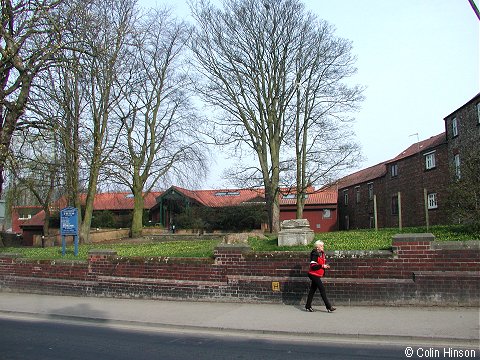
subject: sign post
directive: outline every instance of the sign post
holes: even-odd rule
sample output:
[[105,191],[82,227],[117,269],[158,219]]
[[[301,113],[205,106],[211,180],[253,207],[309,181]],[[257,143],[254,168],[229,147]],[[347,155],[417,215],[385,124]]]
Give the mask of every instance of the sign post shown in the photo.
[[78,257],[78,209],[73,207],[68,207],[60,210],[60,228],[62,240],[62,256],[64,256],[66,252],[66,241],[65,236],[74,236],[74,255]]

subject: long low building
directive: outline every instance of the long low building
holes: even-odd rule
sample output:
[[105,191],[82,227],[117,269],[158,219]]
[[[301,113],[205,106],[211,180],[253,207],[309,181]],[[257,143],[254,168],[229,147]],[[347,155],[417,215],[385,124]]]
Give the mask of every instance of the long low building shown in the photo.
[[[236,207],[241,207],[258,204],[264,208],[265,202],[264,189],[224,189],[202,190],[190,190],[175,186],[172,186],[157,198],[157,203],[150,211],[152,219],[166,227],[175,226],[175,218],[187,208],[198,207],[217,209]],[[337,230],[337,192],[332,190],[316,190],[312,187],[307,190],[307,196],[304,208],[303,217],[309,220],[310,226],[315,232],[325,232]],[[287,189],[283,189],[279,194],[280,210],[280,221],[296,218],[296,195]],[[265,229],[266,223],[255,224],[257,228]]]

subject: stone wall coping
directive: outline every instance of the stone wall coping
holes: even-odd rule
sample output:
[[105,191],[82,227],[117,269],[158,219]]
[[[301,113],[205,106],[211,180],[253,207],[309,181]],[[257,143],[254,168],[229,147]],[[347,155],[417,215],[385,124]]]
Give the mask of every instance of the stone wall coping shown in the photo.
[[338,258],[387,258],[393,256],[393,252],[390,250],[338,250],[334,251],[326,251],[327,257]]
[[433,241],[435,240],[435,236],[431,233],[406,233],[404,234],[397,234],[392,237],[394,243],[395,242],[400,242],[405,241],[403,242],[422,241]]
[[431,248],[435,250],[480,250],[480,240],[471,240],[469,241],[435,241],[431,243]]
[[[326,256],[330,258],[387,258],[393,256],[393,252],[389,250],[334,250],[330,251],[325,251]],[[246,258],[272,258],[276,259],[297,258],[304,257],[308,260],[311,251],[310,250],[306,251],[280,251],[264,252],[266,251],[258,252],[251,252]]]

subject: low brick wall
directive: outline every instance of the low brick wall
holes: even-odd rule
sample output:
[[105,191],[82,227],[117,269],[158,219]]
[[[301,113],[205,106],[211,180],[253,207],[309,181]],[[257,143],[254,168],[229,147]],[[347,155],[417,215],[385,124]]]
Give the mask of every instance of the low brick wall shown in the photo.
[[[92,230],[90,233],[90,243],[99,243],[107,241],[116,240],[124,238],[128,238],[130,230],[128,229],[100,229],[96,230]],[[48,247],[53,246],[62,246],[62,237],[57,229],[51,230],[51,234],[43,239],[44,243],[44,246]],[[42,235],[33,235],[33,246],[40,247],[42,246]],[[65,238],[66,244],[70,245],[74,243],[74,236],[66,236]]]
[[[0,290],[7,291],[84,296],[131,298],[198,300],[241,302],[267,302],[293,304],[303,304],[309,288],[309,280],[306,276],[310,252],[284,252],[262,253],[252,252],[247,245],[224,245],[216,247],[213,259],[205,258],[200,259],[156,257],[142,258],[124,258],[109,250],[91,251],[88,261],[36,261],[23,259],[14,254],[0,254]],[[449,305],[478,306],[480,298],[480,242],[435,242],[432,234],[396,235],[393,240],[393,251],[346,251],[326,252],[331,268],[324,279],[329,298],[337,305],[357,304],[396,305]],[[317,295],[313,304],[321,304],[321,296]]]

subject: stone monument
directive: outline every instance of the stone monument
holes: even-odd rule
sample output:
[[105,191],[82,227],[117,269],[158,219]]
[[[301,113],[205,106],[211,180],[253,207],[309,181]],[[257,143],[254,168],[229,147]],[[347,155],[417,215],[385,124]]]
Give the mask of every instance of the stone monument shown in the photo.
[[282,221],[281,225],[281,229],[278,235],[278,246],[284,246],[307,245],[314,240],[314,231],[310,229],[309,223],[307,219],[294,219],[292,220],[286,220]]

